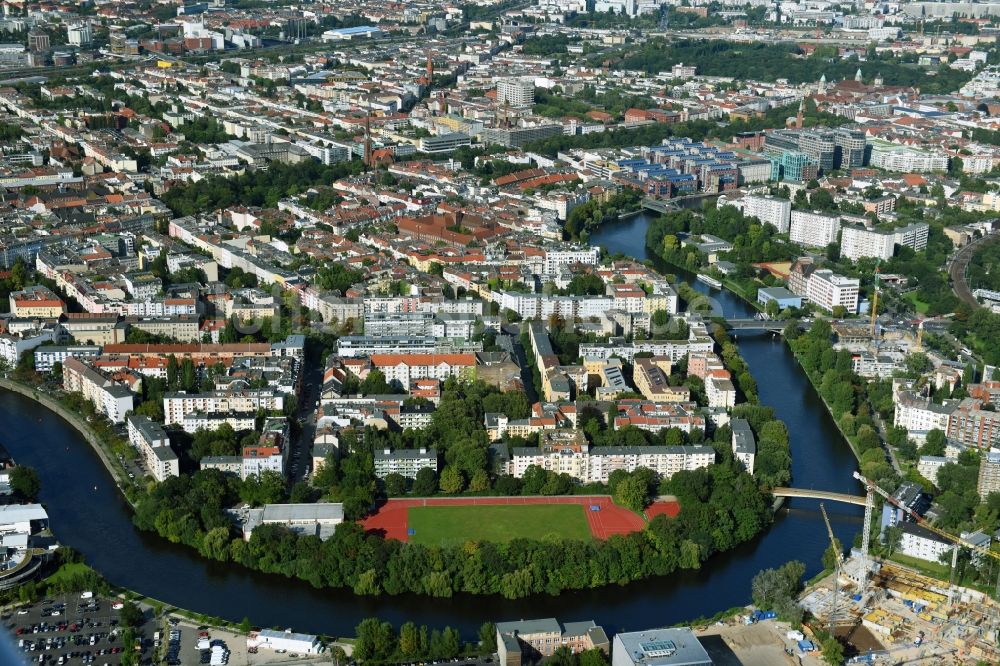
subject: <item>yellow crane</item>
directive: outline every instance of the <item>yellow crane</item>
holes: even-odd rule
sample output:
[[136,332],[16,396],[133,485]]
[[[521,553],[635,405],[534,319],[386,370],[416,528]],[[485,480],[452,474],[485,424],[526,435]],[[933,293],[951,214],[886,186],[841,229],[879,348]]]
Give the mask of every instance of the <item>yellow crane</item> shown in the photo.
[[824,504],[821,501],[820,506],[821,511],[831,543],[831,547],[835,553],[836,557],[834,572],[834,578],[833,595],[828,618],[829,630],[830,635],[833,636],[834,628],[834,622],[837,610],[839,591],[840,566],[841,554],[838,547],[838,543],[834,535]]
[[[990,549],[973,544],[959,536],[950,533],[934,526],[913,510],[899,502],[896,498],[855,470],[853,477],[865,485],[869,495],[873,492],[878,494],[888,503],[904,512],[914,520],[916,524],[938,535],[954,544],[968,549],[974,552],[1000,562],[1000,554]],[[997,596],[1000,597],[1000,577],[998,577],[997,590]],[[955,561],[956,549],[953,554],[953,568]],[[869,530],[870,526],[866,524],[863,529]],[[868,572],[861,574],[866,577]]]

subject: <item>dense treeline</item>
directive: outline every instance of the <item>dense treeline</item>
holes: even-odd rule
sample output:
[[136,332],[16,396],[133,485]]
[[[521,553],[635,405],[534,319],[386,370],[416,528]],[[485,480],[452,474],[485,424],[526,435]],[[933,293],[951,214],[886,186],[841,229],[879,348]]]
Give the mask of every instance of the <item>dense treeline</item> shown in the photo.
[[817,319],[806,333],[797,337],[791,325],[786,331],[786,338],[801,364],[826,402],[833,417],[838,423],[860,457],[861,473],[884,488],[891,491],[899,484],[899,478],[888,462],[872,417],[868,398],[869,384],[854,372],[851,355],[845,348],[835,352],[832,345],[832,328],[827,320]]
[[992,241],[986,241],[982,246],[978,248],[969,263],[967,271],[967,282],[970,289],[980,288],[989,290],[1000,291],[1000,271],[993,270],[1000,265],[1000,242]]
[[238,479],[227,478],[216,470],[202,470],[190,477],[174,477],[152,487],[137,503],[134,521],[139,528],[154,531],[176,543],[183,543],[218,561],[238,563],[253,569],[303,579],[317,587],[350,587],[355,593],[368,595],[414,593],[447,598],[455,593],[496,594],[512,599],[539,593],[557,594],[567,590],[599,587],[608,584],[622,584],[656,575],[666,575],[680,568],[694,569],[715,552],[728,550],[754,537],[770,522],[770,506],[750,475],[729,458],[708,468],[676,473],[660,490],[677,496],[683,510],[675,520],[658,515],[641,532],[614,536],[606,541],[534,541],[519,539],[506,543],[467,543],[461,546],[436,548],[396,541],[365,533],[359,524],[347,522],[338,527],[333,537],[324,542],[315,536],[301,536],[279,525],[263,525],[254,530],[248,543],[235,534],[225,509],[238,498]]
[[340,178],[360,173],[363,167],[360,161],[339,162],[332,165],[323,165],[313,159],[292,166],[273,162],[266,171],[260,170],[248,172],[244,175],[230,178],[215,176],[193,183],[175,186],[163,194],[161,198],[177,216],[191,215],[237,204],[252,206],[275,207],[280,199],[301,193],[312,187],[327,185]]
[[964,302],[955,309],[955,316],[950,327],[950,332],[973,348],[986,364],[995,365],[1000,364],[1000,345],[996,344],[1000,337],[1000,315],[992,313],[989,309],[980,307],[972,311]]
[[881,76],[887,86],[913,86],[928,94],[953,92],[971,78],[971,74],[943,65],[928,77],[928,70],[895,58],[882,56],[870,51],[862,63],[855,57],[844,59],[838,58],[835,49],[818,48],[812,56],[804,57],[796,44],[789,43],[783,44],[745,43],[710,40],[690,40],[671,42],[661,39],[652,39],[626,55],[617,65],[623,69],[638,70],[653,74],[669,70],[677,63],[696,66],[699,75],[729,77],[741,80],[773,81],[779,78],[787,79],[792,84],[815,82],[823,75],[831,82],[854,78],[858,68],[862,67],[868,77]]

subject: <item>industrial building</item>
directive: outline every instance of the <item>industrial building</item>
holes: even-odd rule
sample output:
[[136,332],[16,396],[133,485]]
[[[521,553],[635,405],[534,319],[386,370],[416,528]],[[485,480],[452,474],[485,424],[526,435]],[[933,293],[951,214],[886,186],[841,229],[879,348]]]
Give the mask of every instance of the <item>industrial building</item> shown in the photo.
[[639,632],[624,632],[616,634],[613,645],[611,666],[712,666],[713,661],[690,628],[671,628],[667,629],[657,629]]

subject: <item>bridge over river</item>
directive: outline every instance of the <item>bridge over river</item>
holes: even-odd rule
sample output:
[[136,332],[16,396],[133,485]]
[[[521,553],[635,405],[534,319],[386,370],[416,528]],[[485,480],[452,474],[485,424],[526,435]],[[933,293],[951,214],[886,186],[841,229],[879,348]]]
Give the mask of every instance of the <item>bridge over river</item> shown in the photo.
[[776,497],[793,498],[805,498],[832,501],[846,503],[864,507],[866,503],[866,497],[862,495],[856,495],[820,490],[783,487],[772,488],[771,494]]

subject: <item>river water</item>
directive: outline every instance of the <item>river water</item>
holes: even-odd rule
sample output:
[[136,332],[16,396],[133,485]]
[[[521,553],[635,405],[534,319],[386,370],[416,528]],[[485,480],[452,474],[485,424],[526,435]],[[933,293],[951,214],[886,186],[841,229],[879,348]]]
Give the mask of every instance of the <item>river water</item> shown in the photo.
[[[807,564],[807,577],[817,573],[828,538],[815,500],[792,500],[780,511],[769,530],[752,542],[709,560],[701,569],[623,586],[512,601],[464,596],[438,600],[413,596],[365,598],[346,590],[318,590],[294,580],[203,560],[193,551],[132,527],[129,508],[89,445],[66,422],[25,397],[0,390],[0,441],[18,462],[36,467],[42,483],[41,499],[50,514],[52,527],[61,542],[81,551],[87,562],[113,583],[166,602],[203,613],[237,621],[246,616],[256,625],[290,627],[298,631],[348,636],[364,617],[378,616],[397,625],[409,620],[439,627],[450,624],[471,639],[482,621],[556,616],[563,621],[593,619],[611,632],[673,624],[749,602],[751,577],[759,570],[796,558]],[[794,486],[860,493],[851,475],[856,466],[852,453],[783,342],[764,334],[744,334],[737,342],[758,384],[761,402],[772,407],[788,426],[792,445]],[[593,243],[643,259],[646,216],[602,227],[592,238]],[[827,507],[837,538],[848,545],[861,527],[861,509],[832,503]],[[711,291],[727,315],[750,316],[751,308],[730,293]],[[707,285],[691,280],[697,290],[708,293]]]

